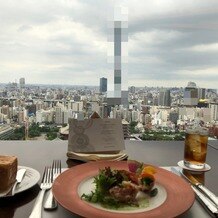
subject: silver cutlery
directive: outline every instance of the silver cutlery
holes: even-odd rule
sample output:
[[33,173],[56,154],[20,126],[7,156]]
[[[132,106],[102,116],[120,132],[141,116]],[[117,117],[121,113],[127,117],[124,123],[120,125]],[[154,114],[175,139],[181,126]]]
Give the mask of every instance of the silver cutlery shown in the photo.
[[16,180],[16,181],[14,185],[13,186],[11,195],[13,196],[15,194],[15,190],[17,185],[20,184],[23,179],[26,172],[26,169],[20,169],[17,171]]
[[20,169],[17,171],[16,180],[15,182],[8,192],[4,195],[1,196],[4,197],[13,196],[15,194],[15,190],[17,186],[17,184],[21,183],[22,179],[23,180],[25,172],[26,172],[26,169]]
[[198,186],[194,185],[193,184],[180,170],[174,167],[171,167],[171,171],[177,175],[182,176],[190,183],[191,187],[202,204],[213,214],[217,216],[218,216],[218,209],[214,202],[198,189]]
[[218,197],[206,187],[195,179],[194,176],[193,177],[190,173],[189,175],[191,179],[189,179],[180,169],[179,171],[180,175],[183,177],[190,183],[197,188],[211,200],[216,206],[218,209]]
[[[54,198],[51,189],[48,194],[48,196],[46,200],[45,199],[44,209],[49,210],[51,210],[57,208],[57,202]],[[52,171],[53,179],[52,184],[53,182],[61,172],[61,160],[54,160],[52,166]]]
[[43,174],[42,181],[40,186],[41,190],[38,195],[35,203],[31,214],[30,214],[29,218],[41,218],[42,214],[42,205],[45,192],[45,191],[50,189],[52,185],[52,177],[51,168],[46,166]]

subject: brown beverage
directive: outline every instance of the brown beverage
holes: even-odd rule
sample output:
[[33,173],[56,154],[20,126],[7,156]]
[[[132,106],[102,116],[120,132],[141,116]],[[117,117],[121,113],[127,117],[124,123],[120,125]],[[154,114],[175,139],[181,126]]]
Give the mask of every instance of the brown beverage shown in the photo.
[[183,174],[188,178],[195,184],[198,183],[205,184],[205,172],[193,171],[188,170],[184,169],[183,170]]
[[186,134],[185,142],[184,159],[184,164],[188,167],[195,169],[203,169],[206,161],[207,149],[208,134],[207,129],[198,127],[198,128],[187,129]]

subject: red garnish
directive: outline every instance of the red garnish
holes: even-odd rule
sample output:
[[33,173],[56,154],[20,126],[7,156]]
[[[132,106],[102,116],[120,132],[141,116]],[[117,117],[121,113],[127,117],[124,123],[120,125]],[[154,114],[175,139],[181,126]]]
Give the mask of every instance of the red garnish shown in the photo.
[[140,167],[141,169],[142,164],[140,162],[133,160],[129,160],[127,161],[128,167],[130,172],[136,173],[136,172]]

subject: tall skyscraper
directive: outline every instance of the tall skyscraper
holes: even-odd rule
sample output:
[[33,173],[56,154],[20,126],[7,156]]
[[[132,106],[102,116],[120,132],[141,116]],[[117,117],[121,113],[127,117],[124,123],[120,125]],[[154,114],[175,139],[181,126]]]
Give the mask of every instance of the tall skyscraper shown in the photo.
[[62,107],[58,106],[56,106],[55,109],[55,123],[58,124],[62,124],[63,122],[63,118]]
[[158,101],[158,105],[163,106],[171,106],[171,101],[170,90],[168,89],[161,89],[159,93]]
[[186,88],[185,86],[184,95],[184,105],[187,106],[196,106],[198,103],[198,90],[196,84],[193,82],[189,82],[187,86]]
[[124,68],[128,65],[125,65],[127,58],[127,54],[125,54],[125,52],[127,53],[127,49],[124,43],[128,41],[128,36],[127,32],[128,28],[128,14],[126,8],[121,7],[117,7],[114,9],[114,13],[113,22],[110,22],[110,27],[109,27],[113,34],[109,35],[109,41],[114,43],[113,44],[113,59],[110,60],[112,61],[114,68],[114,81],[113,86],[114,87],[110,86],[110,90],[107,93],[107,99],[108,105],[128,105],[128,90],[127,71],[128,70]]
[[107,92],[107,78],[102,77],[101,79],[100,77],[100,90],[99,91],[103,93],[103,92]]
[[205,99],[206,93],[206,89],[204,88],[198,88],[198,98],[201,99]]
[[131,86],[129,89],[129,91],[133,94],[134,94],[136,90],[135,86]]
[[218,103],[210,103],[209,108],[210,106],[211,112],[212,120],[217,121],[218,121]]
[[21,89],[25,87],[25,78],[20,78],[19,83]]

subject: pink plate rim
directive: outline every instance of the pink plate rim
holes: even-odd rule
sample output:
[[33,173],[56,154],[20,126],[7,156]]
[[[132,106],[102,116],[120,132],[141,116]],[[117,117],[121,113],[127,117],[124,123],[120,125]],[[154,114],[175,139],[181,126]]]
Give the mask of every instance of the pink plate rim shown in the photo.
[[155,174],[156,182],[163,186],[167,192],[167,198],[163,204],[156,208],[148,211],[143,212],[127,213],[117,213],[113,211],[108,211],[97,208],[92,206],[85,201],[81,199],[78,193],[78,188],[81,182],[87,178],[93,176],[97,175],[100,169],[104,168],[109,166],[115,169],[128,169],[126,161],[113,162],[109,161],[102,161],[98,162],[92,162],[78,165],[67,170],[57,177],[57,178],[54,182],[52,189],[55,198],[61,206],[70,211],[83,217],[93,217],[100,218],[104,217],[111,218],[120,218],[121,216],[125,218],[132,218],[134,215],[134,218],[151,217],[151,218],[158,217],[175,217],[183,213],[189,209],[193,205],[195,198],[194,192],[193,191],[188,183],[178,176],[164,169],[154,166],[158,172]]

